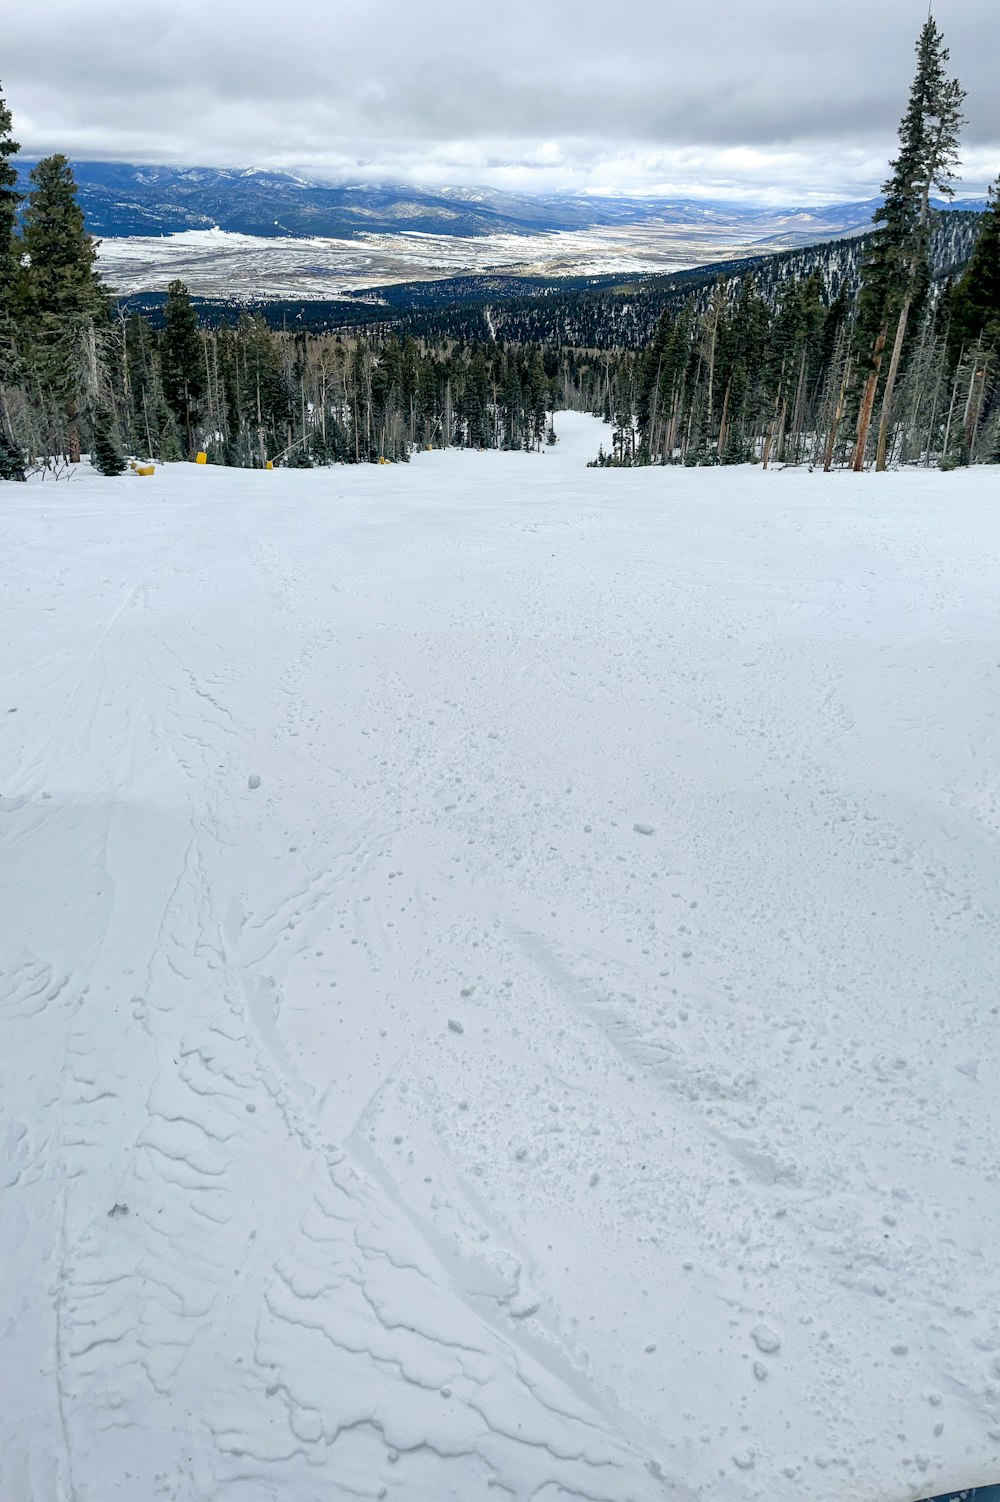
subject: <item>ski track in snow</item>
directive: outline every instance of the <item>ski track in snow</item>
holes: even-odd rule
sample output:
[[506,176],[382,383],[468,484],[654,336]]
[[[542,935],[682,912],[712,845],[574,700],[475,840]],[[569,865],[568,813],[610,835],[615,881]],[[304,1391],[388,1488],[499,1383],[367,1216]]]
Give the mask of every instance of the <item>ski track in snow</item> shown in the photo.
[[3,1502],[317,1502],[321,1497],[540,1502],[913,1497],[994,1477],[1000,1464],[1000,1043],[1000,716],[1000,576],[995,471],[825,477],[790,471],[587,471],[602,432],[595,420],[563,413],[559,447],[540,455],[421,454],[408,466],[262,474],[168,465],[151,479],[3,486],[6,575],[0,611],[0,1209]]

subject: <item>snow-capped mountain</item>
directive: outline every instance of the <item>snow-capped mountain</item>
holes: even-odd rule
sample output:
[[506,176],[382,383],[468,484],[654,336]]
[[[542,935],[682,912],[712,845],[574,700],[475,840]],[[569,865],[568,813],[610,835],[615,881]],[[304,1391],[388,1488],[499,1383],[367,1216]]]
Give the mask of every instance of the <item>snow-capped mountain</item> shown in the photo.
[[[215,227],[248,235],[352,238],[362,234],[413,231],[442,235],[528,234],[648,224],[758,228],[761,238],[773,236],[825,238],[866,226],[877,200],[809,208],[767,208],[731,202],[578,194],[514,194],[488,188],[430,187],[415,185],[328,184],[286,171],[137,165],[81,161],[73,165],[90,231],[101,237],[144,236]],[[21,170],[26,180],[30,163]]]

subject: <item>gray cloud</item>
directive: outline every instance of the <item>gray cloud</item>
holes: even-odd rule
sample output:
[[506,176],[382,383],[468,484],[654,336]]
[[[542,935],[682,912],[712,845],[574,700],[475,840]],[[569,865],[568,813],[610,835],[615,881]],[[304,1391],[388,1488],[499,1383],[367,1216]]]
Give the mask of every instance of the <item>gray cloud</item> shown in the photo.
[[[428,0],[422,7],[402,0],[289,0],[283,9],[268,0],[90,0],[37,0],[5,17],[0,72],[26,150],[66,149],[81,158],[295,166],[353,178],[390,176],[522,186],[765,192],[783,197],[869,191],[882,176],[913,68],[912,46],[922,17],[909,0],[843,0],[836,9],[802,0],[715,0],[715,4],[664,5],[661,0],[516,1],[478,9],[458,0]],[[1000,169],[1000,95],[995,82],[1000,30],[996,0],[943,0],[939,16],[956,70],[968,90],[964,191],[978,190]]]

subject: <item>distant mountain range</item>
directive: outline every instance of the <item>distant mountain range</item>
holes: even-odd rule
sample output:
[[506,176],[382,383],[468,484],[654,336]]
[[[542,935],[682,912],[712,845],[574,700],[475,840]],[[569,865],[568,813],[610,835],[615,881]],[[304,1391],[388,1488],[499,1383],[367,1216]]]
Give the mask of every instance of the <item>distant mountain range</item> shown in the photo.
[[[260,237],[314,237],[355,238],[364,234],[424,233],[450,236],[519,235],[644,225],[742,228],[744,238],[783,247],[857,232],[869,225],[878,199],[808,208],[768,209],[733,202],[569,194],[514,194],[488,189],[352,185],[330,185],[286,172],[74,162],[80,200],[91,232],[100,237],[155,236],[211,227]],[[963,200],[957,207],[982,209],[985,200]],[[26,189],[30,163],[21,166],[22,189]]]

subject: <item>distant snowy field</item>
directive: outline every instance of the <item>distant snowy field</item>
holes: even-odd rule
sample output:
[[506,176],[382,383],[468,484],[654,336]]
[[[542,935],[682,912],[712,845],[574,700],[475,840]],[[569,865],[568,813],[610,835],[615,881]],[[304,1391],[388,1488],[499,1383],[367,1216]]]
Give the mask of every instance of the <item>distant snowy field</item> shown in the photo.
[[431,281],[469,274],[542,275],[548,277],[670,272],[744,251],[749,254],[754,228],[639,225],[627,227],[521,235],[456,236],[421,233],[370,234],[355,239],[259,237],[218,230],[192,230],[164,236],[108,237],[99,246],[99,269],[109,286],[121,294],[165,289],[173,278],[181,278],[196,295],[276,298],[331,299],[363,289],[407,281]]
[[562,415],[560,447],[543,455],[423,454],[406,466],[262,474],[170,465],[152,477],[3,486],[4,585],[0,599],[0,1062],[1,1497],[7,1502],[300,1502],[353,1497],[403,1502],[906,1499],[1000,1475],[1000,509],[997,471],[825,477],[794,471],[587,471],[602,434],[592,418]]

